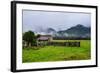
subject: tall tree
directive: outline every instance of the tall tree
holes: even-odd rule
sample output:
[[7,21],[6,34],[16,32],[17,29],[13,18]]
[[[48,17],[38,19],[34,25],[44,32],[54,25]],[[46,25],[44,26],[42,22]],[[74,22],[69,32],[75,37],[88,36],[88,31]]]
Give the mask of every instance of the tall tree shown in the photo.
[[27,41],[27,44],[28,46],[32,46],[33,43],[35,43],[35,36],[34,32],[30,31],[26,32],[23,34],[23,39],[26,43]]

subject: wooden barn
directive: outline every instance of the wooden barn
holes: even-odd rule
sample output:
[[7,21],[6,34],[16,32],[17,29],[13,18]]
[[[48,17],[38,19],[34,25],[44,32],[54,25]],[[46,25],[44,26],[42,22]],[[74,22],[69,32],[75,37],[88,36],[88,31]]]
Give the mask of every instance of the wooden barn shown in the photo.
[[50,35],[39,35],[41,36],[37,38],[37,46],[40,45],[42,46],[47,44],[48,42],[52,41],[53,37]]

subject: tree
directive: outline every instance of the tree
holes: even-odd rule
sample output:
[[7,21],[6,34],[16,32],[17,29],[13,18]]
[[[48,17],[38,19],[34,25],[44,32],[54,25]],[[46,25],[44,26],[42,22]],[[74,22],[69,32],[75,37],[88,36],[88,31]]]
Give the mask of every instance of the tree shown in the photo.
[[[36,37],[36,39],[38,39],[41,35],[39,33]],[[38,45],[38,40],[36,42],[37,47]]]
[[38,38],[42,35],[39,34],[35,37]]
[[33,43],[35,43],[35,36],[34,32],[30,31],[26,32],[23,34],[23,40],[26,42],[29,47],[32,46]]

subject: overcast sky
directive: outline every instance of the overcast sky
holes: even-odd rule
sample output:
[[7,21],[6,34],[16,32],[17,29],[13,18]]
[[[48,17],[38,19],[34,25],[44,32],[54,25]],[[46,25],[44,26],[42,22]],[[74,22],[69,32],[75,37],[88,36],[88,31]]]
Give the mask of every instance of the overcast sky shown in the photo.
[[44,29],[48,28],[52,28],[56,30],[56,31],[61,30],[65,30],[69,28],[78,24],[85,25],[83,26],[89,27],[91,24],[91,14],[87,13],[81,13],[67,12],[57,12],[43,11],[33,11],[23,10],[23,32],[25,32],[29,30],[36,31],[34,32],[38,31],[36,32],[41,31]]

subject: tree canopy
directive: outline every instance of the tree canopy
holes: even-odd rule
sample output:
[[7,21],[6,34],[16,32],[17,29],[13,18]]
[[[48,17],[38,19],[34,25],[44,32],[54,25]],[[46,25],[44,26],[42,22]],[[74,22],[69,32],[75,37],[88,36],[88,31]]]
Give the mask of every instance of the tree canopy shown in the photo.
[[30,31],[26,32],[23,34],[23,39],[26,43],[27,41],[28,47],[30,44],[30,47],[33,43],[34,41],[35,43],[35,36],[34,32]]

